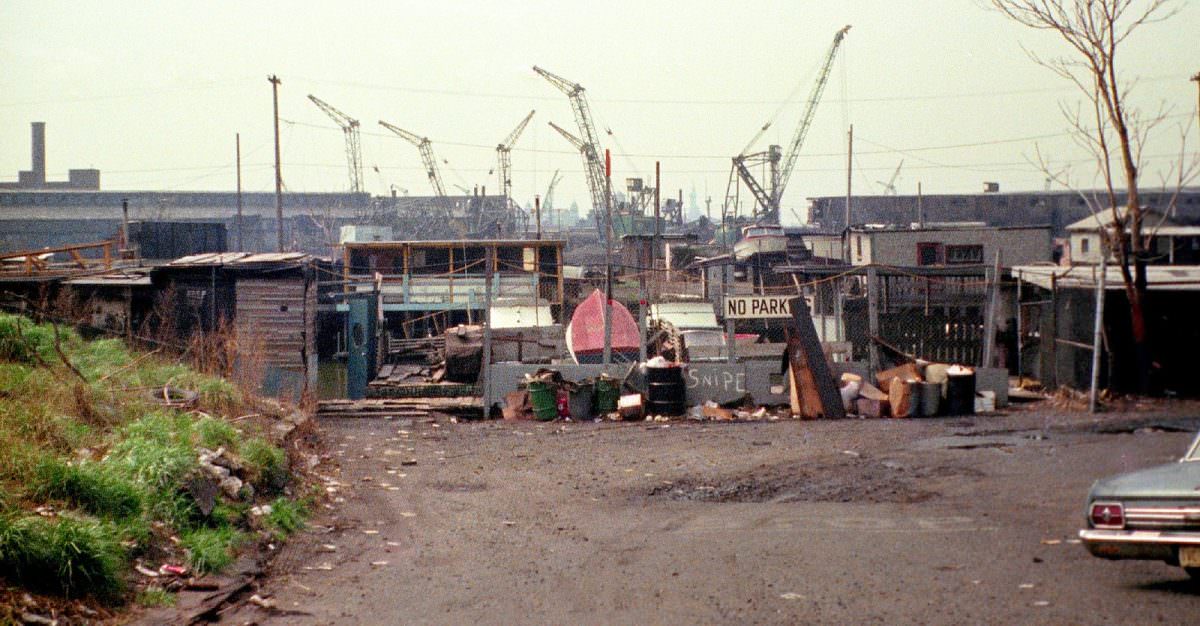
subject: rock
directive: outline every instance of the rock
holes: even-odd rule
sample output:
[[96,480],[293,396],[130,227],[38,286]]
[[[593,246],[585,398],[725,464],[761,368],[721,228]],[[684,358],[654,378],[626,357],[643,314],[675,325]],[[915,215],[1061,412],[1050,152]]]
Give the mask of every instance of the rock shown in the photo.
[[215,499],[220,488],[219,483],[220,479],[205,472],[194,472],[188,479],[185,486],[201,513],[206,516],[211,513],[215,505]]
[[239,499],[243,483],[240,479],[232,476],[229,476],[222,480],[221,480],[219,485],[221,490],[231,499]]

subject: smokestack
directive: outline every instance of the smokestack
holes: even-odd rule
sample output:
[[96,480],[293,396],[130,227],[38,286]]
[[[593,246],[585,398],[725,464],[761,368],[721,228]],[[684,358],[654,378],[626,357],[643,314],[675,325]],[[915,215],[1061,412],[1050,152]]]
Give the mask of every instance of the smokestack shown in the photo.
[[31,170],[35,183],[39,185],[44,185],[46,180],[45,137],[45,122],[32,122],[32,161]]

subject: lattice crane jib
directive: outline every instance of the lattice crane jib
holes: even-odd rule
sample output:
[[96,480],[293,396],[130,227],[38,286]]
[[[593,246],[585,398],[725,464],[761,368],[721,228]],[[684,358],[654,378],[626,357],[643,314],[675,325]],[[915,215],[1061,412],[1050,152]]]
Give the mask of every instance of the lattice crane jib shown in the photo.
[[[788,183],[826,85],[838,50],[850,26],[845,26],[835,34],[833,41],[824,58],[813,87],[807,100],[806,108],[794,133],[786,156],[781,155],[779,146],[770,146],[769,151],[751,154],[746,153],[769,127],[769,123],[761,128],[742,153],[734,157],[730,176],[732,184],[735,178],[745,183],[755,198],[755,219],[778,224],[781,200]],[[770,189],[764,188],[753,175],[749,166],[766,163],[770,170],[769,175]],[[727,207],[733,194],[728,189],[726,203]]]
[[507,199],[511,198],[511,162],[510,153],[512,148],[523,132],[535,113],[535,110],[531,110],[512,132],[506,137],[504,141],[497,145],[498,172],[500,183],[500,187],[503,197]]
[[360,135],[360,122],[311,94],[307,97],[329,117],[334,120],[343,131],[345,138],[346,154],[352,193],[364,192]]
[[422,160],[425,166],[427,175],[434,189],[435,195],[439,197],[445,197],[446,193],[431,143],[429,139],[380,120],[379,124],[417,147]]
[[598,213],[605,210],[607,204],[606,195],[605,169],[599,136],[595,128],[585,94],[585,89],[579,84],[535,66],[533,69],[566,95],[571,105],[581,137],[582,145],[581,150],[585,163],[585,168],[594,210]]
[[806,137],[827,82],[834,60],[842,42],[850,28],[848,24],[837,32],[826,55],[815,84],[810,93],[804,114],[801,121],[794,134],[779,172],[779,182],[774,191],[772,199],[777,218],[780,200],[793,171],[796,160]]

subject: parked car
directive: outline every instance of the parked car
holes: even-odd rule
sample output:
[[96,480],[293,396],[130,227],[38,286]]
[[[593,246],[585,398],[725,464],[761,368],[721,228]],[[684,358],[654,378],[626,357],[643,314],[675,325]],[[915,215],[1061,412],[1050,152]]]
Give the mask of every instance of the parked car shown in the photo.
[[1200,432],[1189,446],[1186,454],[1177,462],[1099,480],[1091,487],[1087,507],[1087,528],[1079,532],[1082,542],[1094,556],[1109,559],[1129,559],[1158,560],[1181,567],[1193,578],[1200,580]]

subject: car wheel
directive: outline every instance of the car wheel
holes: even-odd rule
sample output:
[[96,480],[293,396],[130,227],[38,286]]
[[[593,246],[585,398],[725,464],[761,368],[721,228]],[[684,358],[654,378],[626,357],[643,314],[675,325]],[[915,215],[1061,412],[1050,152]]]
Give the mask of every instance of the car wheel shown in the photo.
[[1200,582],[1200,567],[1185,567],[1184,570],[1194,581]]

